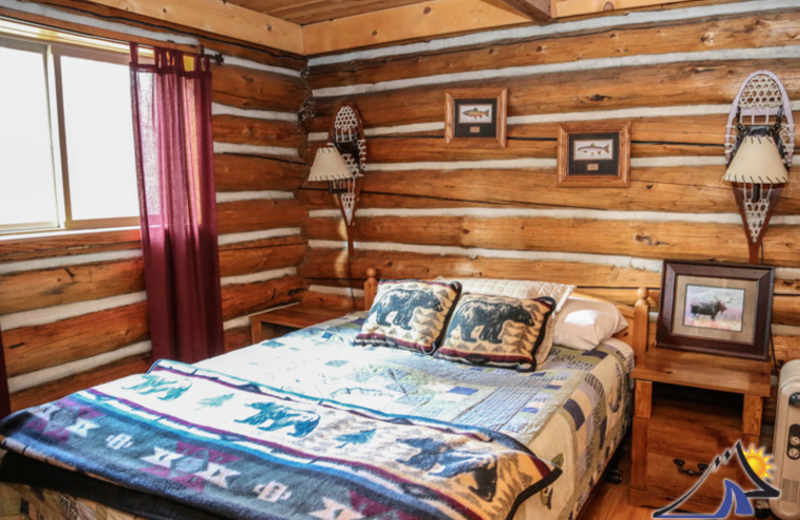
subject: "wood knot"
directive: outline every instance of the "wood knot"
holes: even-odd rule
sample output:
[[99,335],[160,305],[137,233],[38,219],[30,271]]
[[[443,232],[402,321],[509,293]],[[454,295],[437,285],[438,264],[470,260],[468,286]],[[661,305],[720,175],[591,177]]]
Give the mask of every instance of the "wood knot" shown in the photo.
[[700,39],[701,42],[704,43],[713,43],[713,36],[714,35],[706,33],[708,34],[704,34]]
[[271,24],[267,24],[266,28],[268,32],[271,32],[273,28]]
[[537,45],[536,52],[539,53],[540,53],[544,51],[544,47],[540,45],[538,47]]
[[596,94],[591,96],[587,99],[594,102],[599,102],[606,101],[612,99],[610,96],[606,96],[598,94]]
[[378,31],[376,30],[375,29],[372,33],[373,36],[377,36],[378,35]]
[[428,6],[424,8],[423,13],[425,14],[429,14],[432,10],[433,9],[429,6]]
[[652,240],[649,236],[637,233],[636,235],[635,233],[634,240],[637,242],[644,243],[651,246],[653,245],[653,241]]
[[603,11],[611,11],[615,9],[615,6],[611,1],[607,2],[603,5]]

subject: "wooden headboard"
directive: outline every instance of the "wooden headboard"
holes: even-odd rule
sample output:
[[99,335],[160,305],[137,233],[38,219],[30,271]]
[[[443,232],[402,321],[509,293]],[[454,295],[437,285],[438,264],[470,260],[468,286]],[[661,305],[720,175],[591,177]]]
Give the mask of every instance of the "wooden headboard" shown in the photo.
[[[614,336],[632,347],[638,360],[647,352],[649,313],[649,306],[648,299],[650,291],[646,288],[639,288],[637,292],[637,300],[634,306],[611,302],[617,306],[628,323],[628,328]],[[371,268],[366,270],[367,278],[364,285],[364,309],[368,311],[371,307],[377,292],[378,284],[377,273],[375,269]],[[607,300],[579,293],[572,293],[582,298],[603,301]]]

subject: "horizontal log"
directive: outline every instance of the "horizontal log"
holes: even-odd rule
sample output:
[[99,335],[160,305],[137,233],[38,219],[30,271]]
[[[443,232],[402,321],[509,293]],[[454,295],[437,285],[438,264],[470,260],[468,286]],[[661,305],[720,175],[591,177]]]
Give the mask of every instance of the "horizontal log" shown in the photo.
[[488,87],[504,87],[513,81],[514,88],[508,91],[508,115],[513,117],[532,114],[605,110],[640,107],[652,107],[709,104],[728,104],[734,99],[743,79],[753,71],[763,69],[772,71],[780,77],[791,99],[800,97],[800,60],[792,59],[776,60],[750,60],[731,62],[694,62],[634,67],[628,67],[538,75],[515,78],[500,78],[432,86],[428,85],[384,92],[319,99],[315,103],[315,117],[309,124],[310,131],[325,131],[335,109],[344,100],[354,102],[359,108],[366,127],[386,126],[443,121],[445,89]]
[[251,337],[251,330],[249,324],[248,326],[238,327],[224,331],[224,344],[225,352],[227,353],[252,344]]
[[247,200],[217,204],[218,233],[222,234],[300,226],[307,216],[307,211],[294,199],[281,199],[277,200]]
[[[748,262],[748,251],[741,225],[692,222],[633,221],[511,217],[482,218],[454,216],[424,217],[391,217],[356,218],[356,241],[513,250],[581,253],[631,256],[636,258],[659,259],[668,258],[694,260],[708,260]],[[800,266],[800,226],[772,225],[764,240],[765,264],[792,267]],[[305,230],[309,239],[332,240],[345,240],[340,219],[313,218],[306,221]]]
[[772,323],[785,325],[800,326],[800,296],[784,296],[776,295],[773,300],[773,308]]
[[142,291],[144,286],[143,258],[134,258],[121,261],[77,265],[7,274],[0,276],[0,315],[47,307],[91,300]]
[[287,111],[295,112],[300,110],[309,93],[302,79],[272,72],[227,65],[223,66],[212,65],[212,72],[213,78],[212,85],[212,101],[219,103],[240,108]]
[[299,187],[308,177],[308,165],[260,156],[231,154],[215,154],[215,176],[216,188],[217,192],[242,191],[278,190],[293,190]]
[[228,320],[271,308],[280,305],[300,301],[306,289],[305,281],[299,276],[292,275],[257,283],[228,285],[222,288],[222,297],[223,319]]
[[773,337],[775,353],[775,357],[781,364],[791,360],[800,358],[800,335],[776,335]]
[[62,398],[75,392],[122,378],[134,374],[146,372],[153,362],[151,353],[127,357],[120,360],[89,371],[83,372],[75,375],[18,392],[11,395],[11,403],[12,411],[16,411],[39,405]]
[[299,265],[302,261],[306,248],[306,242],[304,238],[295,236],[263,240],[259,246],[246,248],[220,248],[220,268],[222,277],[238,276]]
[[[438,276],[463,277],[504,278],[522,280],[541,280],[559,283],[573,284],[583,287],[605,288],[612,287],[660,287],[661,274],[638,269],[563,261],[550,261],[453,255],[433,255],[421,253],[382,251],[357,249],[353,261],[353,282],[359,287],[364,281],[366,269],[375,268],[381,278],[399,279],[403,278],[432,279]],[[348,280],[347,257],[344,249],[310,248],[307,253],[304,262],[298,269],[299,273],[312,284],[320,283],[324,280]]]
[[[725,171],[725,166],[676,166],[672,167],[632,167],[630,185],[626,188],[558,188],[556,169],[490,169],[381,171],[368,172],[363,178],[361,207],[418,208],[500,206],[602,209],[630,211],[658,211],[686,213],[738,213],[731,187],[721,181]],[[787,183],[776,208],[777,214],[800,214],[800,183]],[[313,186],[308,183],[299,194],[303,201],[316,207],[330,207],[331,198],[322,193],[302,193]]]
[[14,262],[37,259],[134,249],[141,248],[139,228],[97,232],[63,233],[55,233],[44,235],[30,235],[23,238],[4,237],[0,242],[0,263]]
[[510,41],[502,41],[451,50],[367,59],[350,60],[346,62],[311,67],[308,80],[312,89],[372,83],[442,74],[559,63],[581,60],[650,54],[698,52],[714,50],[792,45],[797,45],[796,29],[800,19],[800,11],[771,14],[722,16],[711,19],[676,21],[655,26],[613,27],[585,34],[565,34]]
[[228,115],[215,115],[212,119],[213,138],[215,142],[221,142],[252,145],[297,148],[302,147],[306,141],[306,135],[297,123],[258,119]]
[[8,376],[11,377],[36,371],[112,351],[148,339],[147,306],[145,302],[134,304],[91,313],[42,325],[26,327],[3,331],[2,335]]

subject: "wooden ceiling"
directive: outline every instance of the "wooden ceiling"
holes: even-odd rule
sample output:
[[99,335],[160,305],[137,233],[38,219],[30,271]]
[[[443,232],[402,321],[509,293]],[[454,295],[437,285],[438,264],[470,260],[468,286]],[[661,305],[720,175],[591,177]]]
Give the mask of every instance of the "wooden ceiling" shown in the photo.
[[311,56],[376,46],[437,38],[452,35],[525,25],[555,22],[567,17],[602,14],[615,9],[632,9],[691,1],[732,1],[728,0],[135,0],[87,0],[94,3],[157,19],[198,29],[302,56]]
[[252,10],[301,25],[305,25],[364,14],[414,4],[426,3],[428,0],[227,0],[230,2]]

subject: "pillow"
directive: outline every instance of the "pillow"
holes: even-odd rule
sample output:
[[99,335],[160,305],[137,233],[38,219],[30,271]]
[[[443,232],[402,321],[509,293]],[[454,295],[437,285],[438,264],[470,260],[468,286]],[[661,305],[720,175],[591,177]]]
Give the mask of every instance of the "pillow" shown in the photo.
[[366,321],[355,341],[356,345],[386,346],[431,353],[437,346],[448,318],[461,291],[461,286],[456,282],[452,283],[411,280],[384,280],[379,283],[377,294]]
[[556,319],[554,343],[563,346],[586,351],[591,350],[628,326],[627,322],[615,304],[606,302],[576,298],[569,298]]
[[481,365],[487,365],[524,370],[533,370],[537,367],[538,350],[545,347],[548,352],[552,345],[544,346],[547,335],[547,324],[555,308],[555,300],[551,297],[542,297],[534,299],[524,299],[500,296],[491,296],[476,294],[464,294],[458,302],[449,323],[442,345],[435,353],[435,357]]
[[[554,298],[556,303],[556,313],[560,311],[570,294],[575,290],[577,286],[537,281],[496,279],[474,278],[457,279],[462,285],[462,293],[490,295],[495,296],[503,296],[519,298],[534,298],[546,296]],[[446,280],[442,276],[436,280]]]

